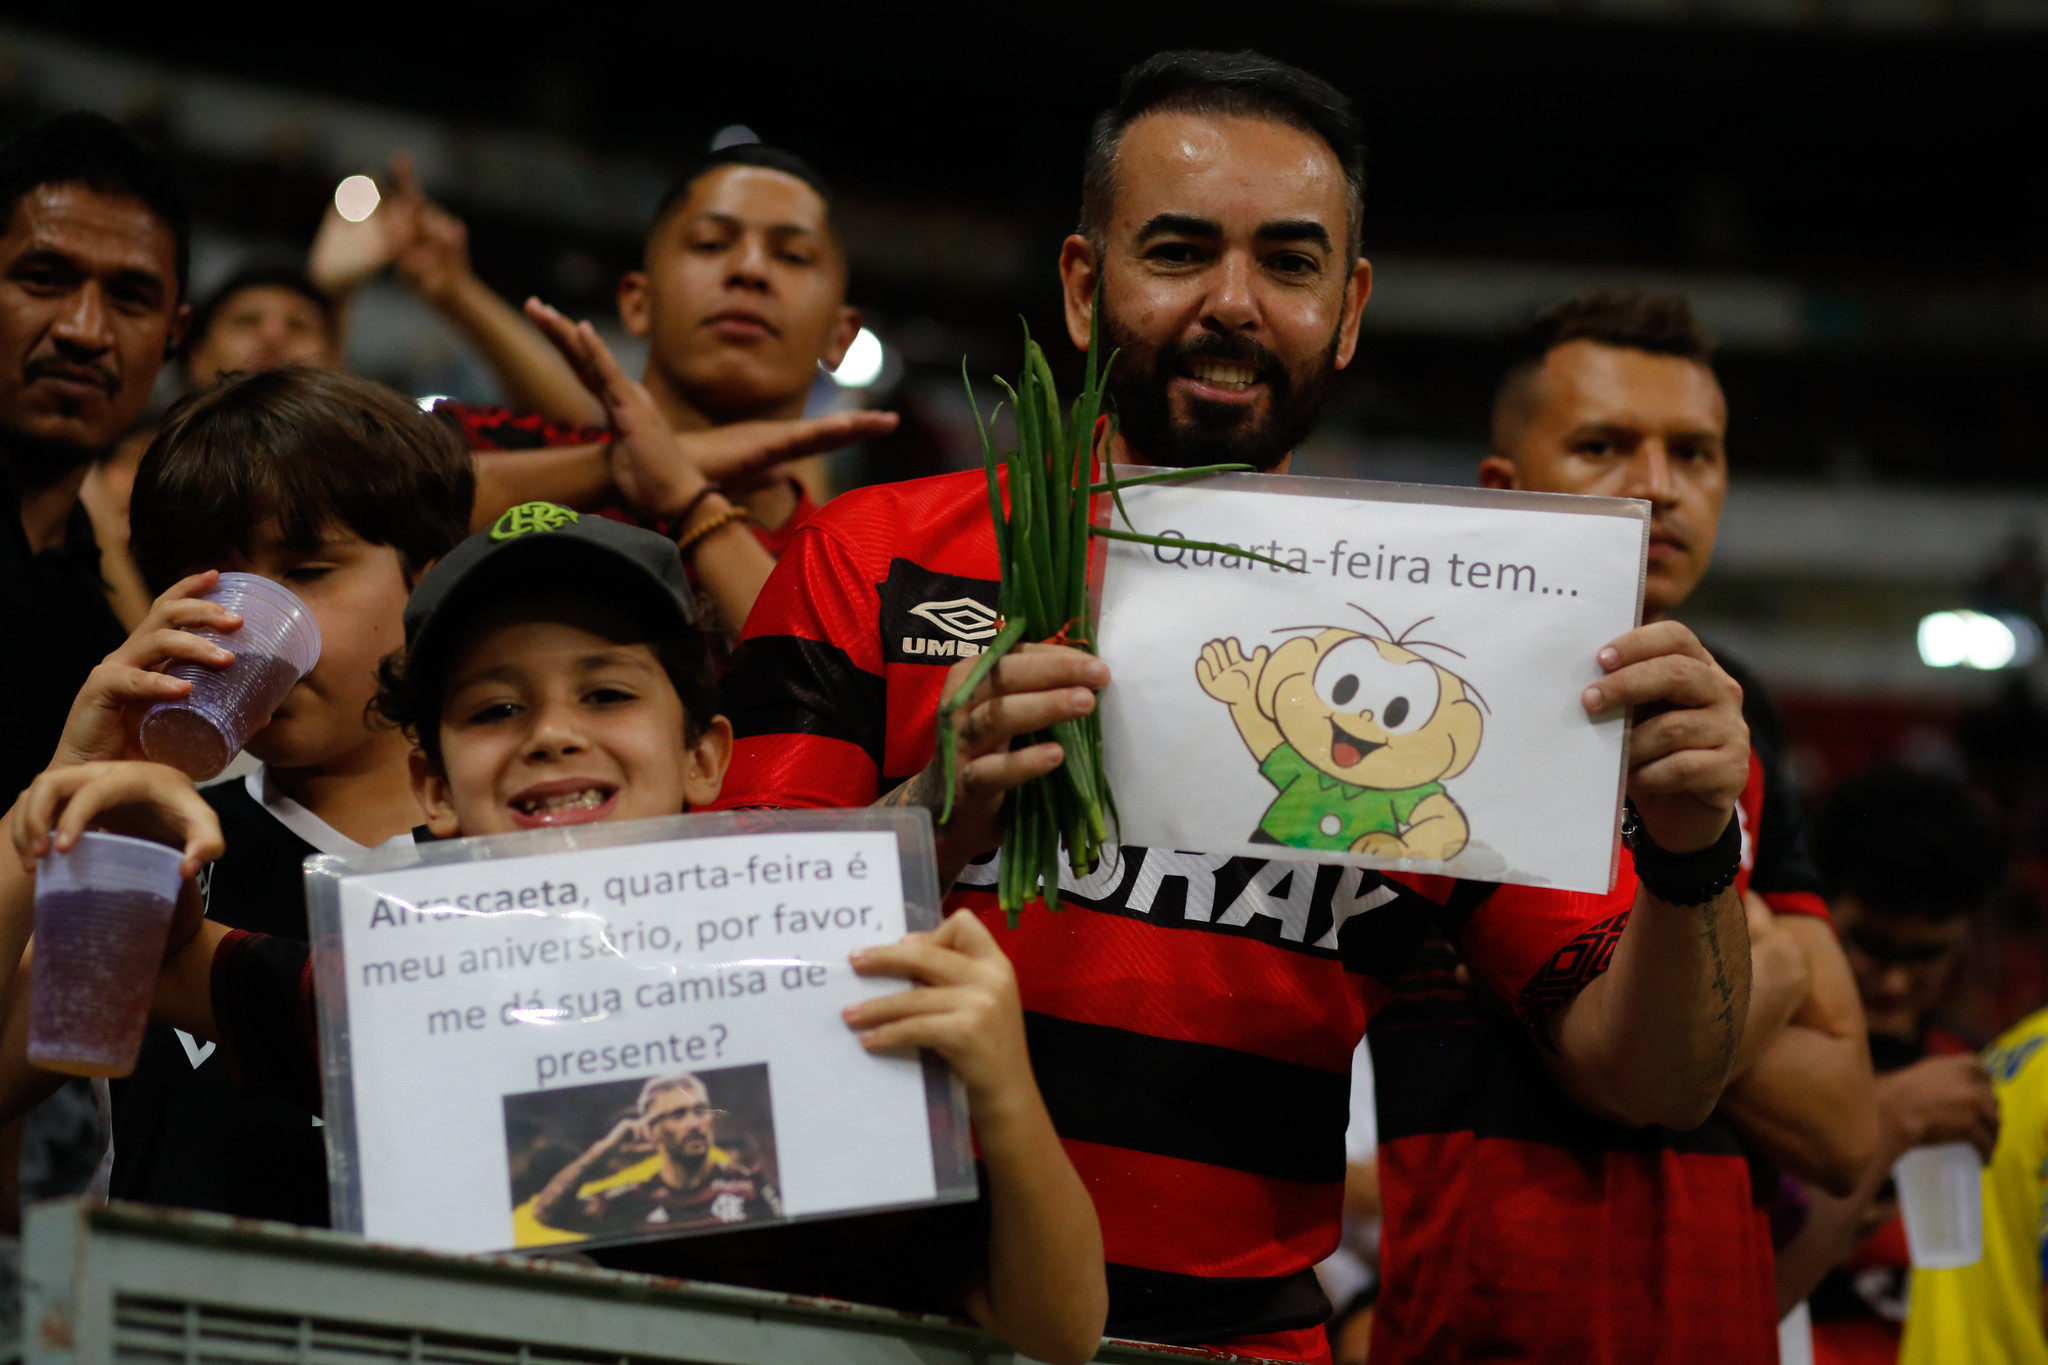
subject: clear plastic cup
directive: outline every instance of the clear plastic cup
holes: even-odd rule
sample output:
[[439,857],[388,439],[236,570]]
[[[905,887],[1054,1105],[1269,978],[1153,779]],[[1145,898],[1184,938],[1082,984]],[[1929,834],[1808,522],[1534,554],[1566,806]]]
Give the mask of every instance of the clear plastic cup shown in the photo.
[[1964,1141],[1919,1147],[1904,1153],[1893,1168],[1912,1264],[1921,1270],[1955,1269],[1976,1264],[1983,1256],[1982,1163],[1975,1147]]
[[222,772],[252,734],[265,725],[288,693],[316,665],[322,648],[318,628],[305,604],[280,584],[256,575],[229,572],[204,596],[243,617],[241,628],[226,634],[200,627],[192,631],[234,652],[234,661],[224,669],[180,661],[167,671],[193,684],[185,699],[153,705],[141,721],[141,744],[149,759],[175,767],[201,782]]
[[39,860],[35,896],[35,933],[27,1055],[30,1062],[47,1070],[93,1077],[125,1076],[135,1067],[181,881],[182,850],[144,840],[100,832],[86,832],[67,854],[53,851]]

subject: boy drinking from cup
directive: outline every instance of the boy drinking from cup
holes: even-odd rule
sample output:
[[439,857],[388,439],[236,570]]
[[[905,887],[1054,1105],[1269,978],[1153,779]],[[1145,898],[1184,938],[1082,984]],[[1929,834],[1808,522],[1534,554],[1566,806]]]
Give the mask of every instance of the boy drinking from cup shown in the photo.
[[[474,486],[468,454],[446,427],[388,388],[343,373],[290,368],[230,380],[173,408],[140,465],[133,495],[133,548],[146,578],[163,593],[131,638],[96,668],[75,702],[45,780],[75,781],[111,761],[137,783],[140,721],[154,704],[191,699],[195,684],[161,670],[177,663],[224,669],[235,657],[243,618],[205,597],[226,570],[281,584],[310,610],[321,644],[317,662],[245,744],[262,765],[251,775],[183,795],[211,812],[232,847],[187,894],[214,924],[304,942],[307,932],[300,866],[314,852],[345,853],[404,837],[417,822],[403,735],[367,717],[380,660],[400,644],[404,603],[423,570],[466,535]],[[113,1197],[319,1225],[328,1222],[324,1141],[311,1106],[236,1088],[217,1049],[203,1039],[152,1023],[132,1074],[113,1082]],[[21,1065],[20,1045],[10,1042],[0,1066],[9,1095],[31,1103],[59,1079]],[[17,963],[29,928],[26,916],[0,920],[0,963]],[[25,1028],[26,989],[11,1000],[14,1030]]]
[[[677,549],[659,535],[549,504],[525,504],[455,549],[423,577],[405,610],[406,653],[386,666],[378,707],[415,736],[411,783],[436,838],[676,814],[715,801],[731,749],[730,725],[716,712],[710,658]],[[1102,1249],[1093,1206],[1058,1141],[1031,1073],[1014,976],[994,937],[971,915],[955,915],[935,931],[855,954],[856,972],[909,979],[913,989],[853,1006],[844,1015],[870,1051],[927,1047],[945,1056],[965,1085],[986,1171],[986,1195],[967,1215],[943,1209],[752,1232],[610,1253],[608,1263],[940,1310],[963,1310],[1037,1360],[1082,1361],[1094,1354],[1106,1309]],[[153,1014],[219,1044],[254,1089],[310,1097],[318,1081],[306,944],[247,932],[186,915],[157,986]],[[23,856],[66,846],[91,825],[143,813],[198,858],[218,845],[212,814],[181,775],[160,766],[123,764],[45,774],[16,813],[15,838]]]

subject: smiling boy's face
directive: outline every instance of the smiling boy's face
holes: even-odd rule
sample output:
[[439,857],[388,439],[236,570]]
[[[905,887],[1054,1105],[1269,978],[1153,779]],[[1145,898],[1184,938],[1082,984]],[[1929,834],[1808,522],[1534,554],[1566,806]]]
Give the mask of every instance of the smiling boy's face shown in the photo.
[[1483,734],[1482,716],[1459,678],[1400,645],[1335,628],[1288,642],[1275,655],[1261,684],[1272,688],[1264,708],[1273,718],[1286,741],[1313,767],[1352,786],[1399,791],[1457,775],[1471,763]]
[[584,598],[556,598],[507,604],[482,614],[448,668],[439,723],[440,767],[415,752],[412,777],[431,829],[439,837],[482,835],[561,825],[672,815],[716,800],[731,748],[731,728],[722,716],[711,718],[691,741],[683,704],[651,646],[640,642],[631,621]]

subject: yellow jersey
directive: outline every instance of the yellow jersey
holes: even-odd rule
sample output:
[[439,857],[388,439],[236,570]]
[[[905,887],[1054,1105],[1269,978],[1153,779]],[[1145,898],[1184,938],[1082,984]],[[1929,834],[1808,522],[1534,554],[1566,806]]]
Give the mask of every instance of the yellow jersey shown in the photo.
[[1984,1255],[1976,1265],[1952,1270],[1912,1272],[1900,1365],[2048,1365],[2048,1333],[2044,1330],[2044,1197],[2048,1194],[2048,1008],[2032,1014],[2001,1038],[1983,1057],[2001,1102],[1999,1142],[1982,1176]]

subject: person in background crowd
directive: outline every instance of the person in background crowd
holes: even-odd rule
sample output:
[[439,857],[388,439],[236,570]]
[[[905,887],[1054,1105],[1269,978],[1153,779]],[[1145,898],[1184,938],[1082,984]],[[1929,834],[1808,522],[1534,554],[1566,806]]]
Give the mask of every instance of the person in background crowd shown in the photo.
[[[581,383],[539,332],[476,275],[469,262],[466,226],[424,196],[408,158],[402,155],[393,161],[394,190],[367,219],[351,224],[330,204],[305,266],[259,260],[235,271],[198,304],[182,353],[183,376],[188,393],[210,388],[226,376],[298,364],[325,369],[343,368],[353,295],[368,279],[387,268],[469,342],[515,404],[572,423],[587,422],[597,410]],[[148,612],[152,599],[128,551],[128,505],[136,468],[156,429],[148,422],[128,433],[94,467],[81,491],[102,550],[110,602],[130,629]]]
[[197,305],[182,356],[183,373],[189,391],[211,388],[229,374],[270,370],[294,363],[327,370],[343,366],[344,318],[338,305],[305,272],[291,265],[258,263],[240,268]]
[[[336,305],[302,270],[290,265],[258,263],[238,270],[196,306],[182,351],[182,367],[188,391],[210,388],[226,374],[274,369],[289,364],[338,369],[342,362],[342,316]],[[128,432],[93,464],[79,492],[101,549],[103,578],[108,599],[125,628],[132,630],[147,615],[153,599],[129,551],[129,507],[136,469],[156,430],[154,422],[146,422]]]
[[[721,620],[720,635],[736,637],[775,560],[817,504],[789,464],[895,429],[895,414],[863,412],[803,417],[821,368],[835,369],[859,331],[859,314],[846,303],[847,261],[832,215],[829,189],[816,171],[795,154],[760,143],[709,152],[684,170],[657,207],[640,268],[621,278],[617,301],[627,331],[650,342],[641,382],[629,381],[589,325],[576,327],[552,309],[530,301],[527,314],[548,334],[604,408],[614,440],[590,444],[596,433],[524,428],[507,415],[451,408],[480,448],[516,439],[571,447],[560,452],[546,497],[585,509],[615,498],[675,537]],[[502,498],[491,491],[492,466],[484,464],[478,520]],[[643,415],[630,431],[620,423],[628,409]]]
[[[0,601],[30,655],[0,686],[9,718],[0,733],[0,798],[11,803],[51,759],[75,695],[101,657],[121,643],[125,630],[102,590],[102,551],[79,493],[90,469],[142,413],[159,370],[190,324],[186,290],[190,226],[185,202],[159,154],[99,114],[77,112],[38,121],[0,149],[0,497]],[[32,1126],[27,1142],[38,1168],[55,1173],[81,1161],[86,1173],[97,1160],[98,1125],[83,1084],[71,1086]],[[22,1127],[0,1127],[0,1232],[17,1226]],[[76,1181],[41,1187],[45,1196],[76,1191]]]
[[[1780,1301],[1794,1304],[1810,1292],[1816,1365],[1857,1365],[1897,1360],[1906,1305],[1907,1250],[1889,1173],[1894,1160],[1911,1147],[1947,1141],[1971,1141],[1989,1158],[2001,1126],[1992,1079],[1969,1045],[1934,1022],[1973,921],[2002,879],[2004,856],[1998,837],[1971,792],[1950,778],[1891,765],[1848,779],[1836,789],[1816,826],[1816,845],[1833,912],[1868,1022],[1870,1052],[1878,1072],[1879,1152],[1854,1191],[1843,1197],[1813,1190],[1809,1223],[1780,1259]],[[1950,1359],[1983,1359],[1961,1350]]]
[[[1339,1240],[1348,1071],[1366,1019],[1431,921],[1455,919],[1476,971],[1518,1004],[1573,1092],[1625,1120],[1691,1126],[1718,1099],[1748,999],[1749,955],[1740,902],[1727,890],[1682,908],[1625,877],[1612,898],[1427,881],[1447,906],[1372,872],[1179,851],[1122,847],[1063,892],[1065,915],[1031,908],[1011,931],[995,908],[994,821],[956,817],[937,832],[943,883],[971,856],[950,901],[982,915],[1016,965],[1035,1070],[1058,1129],[1103,1218],[1114,1334],[1303,1361],[1327,1359],[1327,1303],[1310,1270]],[[1133,67],[1090,140],[1080,226],[1060,256],[1070,339],[1085,346],[1099,285],[1122,431],[1109,455],[1183,467],[1221,456],[1280,471],[1315,421],[1333,373],[1351,362],[1372,272],[1360,255],[1364,140],[1350,101],[1320,78],[1254,53],[1164,52]],[[995,609],[998,567],[983,475],[977,471],[848,492],[798,529],[750,619],[726,689],[738,740],[725,805],[942,804],[933,702],[966,676],[901,645],[931,632],[916,608],[964,598]],[[1749,757],[1736,688],[1682,627],[1667,622],[1621,637],[1584,703],[1590,713],[1640,703],[1630,789],[1649,831],[1635,853],[1646,878],[1665,878],[1661,850],[1687,850],[1732,878],[1738,853],[1733,811]],[[1090,706],[1108,670],[1081,652],[1045,645],[1002,660],[984,690],[1005,706]],[[1055,767],[1060,747],[1048,744],[974,760]],[[982,779],[969,761],[961,779],[970,795]],[[1691,895],[1662,879],[1660,895]]]
[[[326,311],[332,325],[332,365],[340,365],[349,315],[358,288],[386,269],[469,343],[492,371],[511,411],[532,414],[547,421],[578,426],[601,420],[602,413],[561,358],[527,320],[478,276],[471,265],[467,227],[461,220],[425,196],[408,154],[399,154],[391,163],[391,190],[365,219],[351,223],[331,202],[307,258],[304,277],[313,287],[314,297],[329,300]],[[195,383],[207,382],[193,365]],[[269,368],[260,363],[230,368]],[[320,364],[308,356],[292,358]]]
[[126,632],[100,590],[100,550],[78,492],[89,469],[140,416],[161,365],[182,339],[192,312],[184,300],[189,234],[186,205],[157,154],[105,117],[83,112],[54,116],[30,127],[0,150],[0,368],[0,483],[7,498],[0,583],[10,621],[35,651],[35,667],[10,670],[6,681],[9,721],[0,737],[0,787],[10,802],[50,760],[77,692],[99,660],[121,643]]
[[[578,378],[540,333],[487,286],[470,267],[465,224],[423,196],[407,155],[393,160],[394,190],[368,218],[351,224],[330,204],[305,266],[258,261],[239,268],[198,304],[182,351],[183,375],[188,393],[209,389],[225,376],[299,364],[328,370],[344,367],[348,325],[354,294],[369,278],[388,268],[474,347],[514,403],[572,423],[588,422],[597,409]],[[154,422],[131,429],[95,463],[81,491],[101,549],[109,599],[125,626],[132,629],[148,612],[152,599],[128,550],[128,506],[136,468],[155,431]]]
[[[1552,1078],[1539,1048],[1476,981],[1467,987],[1448,944],[1417,964],[1371,1030],[1379,1098],[1384,1229],[1381,1291],[1371,1353],[1373,1361],[1459,1361],[1503,1351],[1518,1358],[1593,1361],[1775,1362],[1778,1313],[1767,1210],[1753,1198],[1749,1150],[1823,1187],[1847,1192],[1869,1165],[1876,1143],[1872,1085],[1853,980],[1837,944],[1766,724],[1755,723],[1740,807],[1754,963],[1749,1018],[1722,1111],[1704,1126],[1636,1127],[1583,1111]],[[1652,510],[1643,615],[1666,620],[1706,573],[1726,493],[1726,405],[1710,364],[1710,343],[1683,297],[1598,292],[1568,301],[1533,321],[1520,336],[1496,401],[1492,453],[1478,471],[1484,487],[1643,498]],[[1762,695],[1749,683],[1744,705],[1753,711]]]
[[2048,1362],[2048,1213],[2048,1027],[2048,1008],[2033,1013],[1997,1040],[1982,1060],[2003,1119],[1981,1183],[1983,1256],[1971,1266],[1947,1270],[1913,1269],[1908,1287],[1908,1311],[1898,1359],[1901,1365],[1941,1365],[1965,1361],[1977,1365],[2043,1365]]

